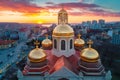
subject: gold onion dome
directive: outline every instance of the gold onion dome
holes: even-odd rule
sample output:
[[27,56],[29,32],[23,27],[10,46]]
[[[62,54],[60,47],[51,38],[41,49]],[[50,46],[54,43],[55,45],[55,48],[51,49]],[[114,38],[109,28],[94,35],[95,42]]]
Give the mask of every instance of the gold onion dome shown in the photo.
[[37,40],[34,44],[36,45],[36,48],[31,51],[28,56],[28,58],[30,61],[31,62],[41,62],[45,60],[46,60],[46,55],[44,51],[43,50],[43,49],[38,48],[39,42]]
[[78,34],[78,38],[76,40],[75,38],[74,46],[79,48],[83,47],[85,43],[83,39],[80,38],[81,36],[82,35]]
[[97,62],[99,58],[99,54],[98,53],[95,49],[91,48],[91,44],[93,44],[93,41],[89,40],[87,43],[89,44],[89,47],[82,50],[80,55],[81,59],[82,60],[88,62]]
[[74,32],[72,28],[68,25],[63,23],[64,24],[61,24],[55,27],[55,29],[53,31],[53,36],[73,36],[74,34]]
[[45,48],[52,47],[52,42],[49,38],[48,40],[48,35],[46,35],[46,40],[45,38],[42,42],[42,47]]

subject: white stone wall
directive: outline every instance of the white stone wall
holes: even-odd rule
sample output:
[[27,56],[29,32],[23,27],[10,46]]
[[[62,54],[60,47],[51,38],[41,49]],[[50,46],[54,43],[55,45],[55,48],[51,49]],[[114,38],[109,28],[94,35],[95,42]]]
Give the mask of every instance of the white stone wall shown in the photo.
[[23,78],[17,80],[45,80],[44,77],[38,76],[23,76]]
[[84,75],[83,80],[105,80],[105,77],[103,76],[85,76]]
[[[55,56],[59,57],[63,55],[67,57],[71,56],[71,55],[75,54],[74,45],[74,37],[72,36],[70,37],[53,37],[53,47],[52,52]],[[61,50],[61,41],[64,40],[65,42],[65,50]],[[54,39],[58,40],[57,41],[57,49],[54,48]],[[73,46],[71,50],[70,47],[70,42],[71,38],[73,41],[72,46]]]
[[44,77],[46,76],[43,77],[39,76],[25,76],[22,78],[17,80],[58,80],[62,78],[65,78],[71,80],[105,80],[104,76],[84,76],[83,78],[79,77],[70,77],[56,76],[51,77],[49,76]]

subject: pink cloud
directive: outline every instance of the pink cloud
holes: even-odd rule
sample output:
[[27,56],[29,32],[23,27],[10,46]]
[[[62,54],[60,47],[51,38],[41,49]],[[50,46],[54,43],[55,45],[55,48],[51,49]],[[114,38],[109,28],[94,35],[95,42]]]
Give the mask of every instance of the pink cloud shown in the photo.
[[8,10],[13,11],[24,12],[22,13],[26,12],[31,13],[35,12],[39,12],[41,8],[42,10],[42,7],[39,7],[34,4],[32,4],[31,5],[30,0],[0,0],[0,10]]
[[[40,13],[42,11],[49,11],[49,9],[60,9],[62,8],[62,4],[66,10],[67,10],[70,15],[76,16],[87,15],[102,16],[109,16],[113,17],[112,16],[116,17],[120,17],[120,13],[118,12],[119,13],[109,11],[104,9],[104,8],[98,5],[94,4],[80,3],[82,2],[74,3],[76,2],[72,3],[74,2],[56,4],[52,2],[48,2],[45,4],[51,4],[48,6],[42,7],[38,6],[35,4],[34,4],[30,2],[34,0],[0,0],[0,10],[2,11],[9,10],[7,11],[19,12],[24,13],[26,15],[31,15],[36,14],[36,15]],[[73,9],[79,10],[77,11],[73,11]],[[80,0],[82,1],[84,0]]]

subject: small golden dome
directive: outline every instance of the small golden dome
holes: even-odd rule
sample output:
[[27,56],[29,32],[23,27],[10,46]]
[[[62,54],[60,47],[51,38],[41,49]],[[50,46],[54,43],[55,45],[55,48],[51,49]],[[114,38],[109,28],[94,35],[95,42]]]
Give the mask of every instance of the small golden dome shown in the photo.
[[56,26],[54,30],[53,31],[53,35],[58,36],[73,36],[74,35],[74,31],[73,30],[69,25],[65,24],[61,24],[57,26]]
[[39,42],[37,41],[34,43],[36,44],[36,48],[31,51],[28,56],[28,58],[30,61],[31,62],[41,62],[45,60],[46,59],[46,55],[44,51],[43,50],[43,49],[38,48]]
[[82,36],[79,34],[77,39],[75,39],[74,46],[77,47],[83,47],[85,43],[83,39],[79,38]]
[[42,41],[42,47],[45,48],[52,47],[52,42],[49,38],[48,40],[48,35],[46,35],[46,39]]
[[91,44],[92,44],[94,43],[90,40],[88,41],[89,47],[90,48],[86,48],[82,50],[80,55],[81,59],[82,60],[88,62],[94,62],[98,61],[99,57],[99,55],[97,51],[95,49],[91,48]]

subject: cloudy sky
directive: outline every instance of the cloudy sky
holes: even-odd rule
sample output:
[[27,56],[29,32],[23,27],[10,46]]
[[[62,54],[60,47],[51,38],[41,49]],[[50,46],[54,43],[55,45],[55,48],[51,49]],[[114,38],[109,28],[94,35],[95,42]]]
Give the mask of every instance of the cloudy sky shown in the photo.
[[57,23],[57,13],[62,7],[62,5],[67,12],[68,12],[69,16],[69,22],[72,23],[81,23],[82,21],[104,19],[106,20],[106,22],[116,21],[120,21],[120,5],[119,7],[120,0],[0,0],[0,22],[12,22],[29,23]]

